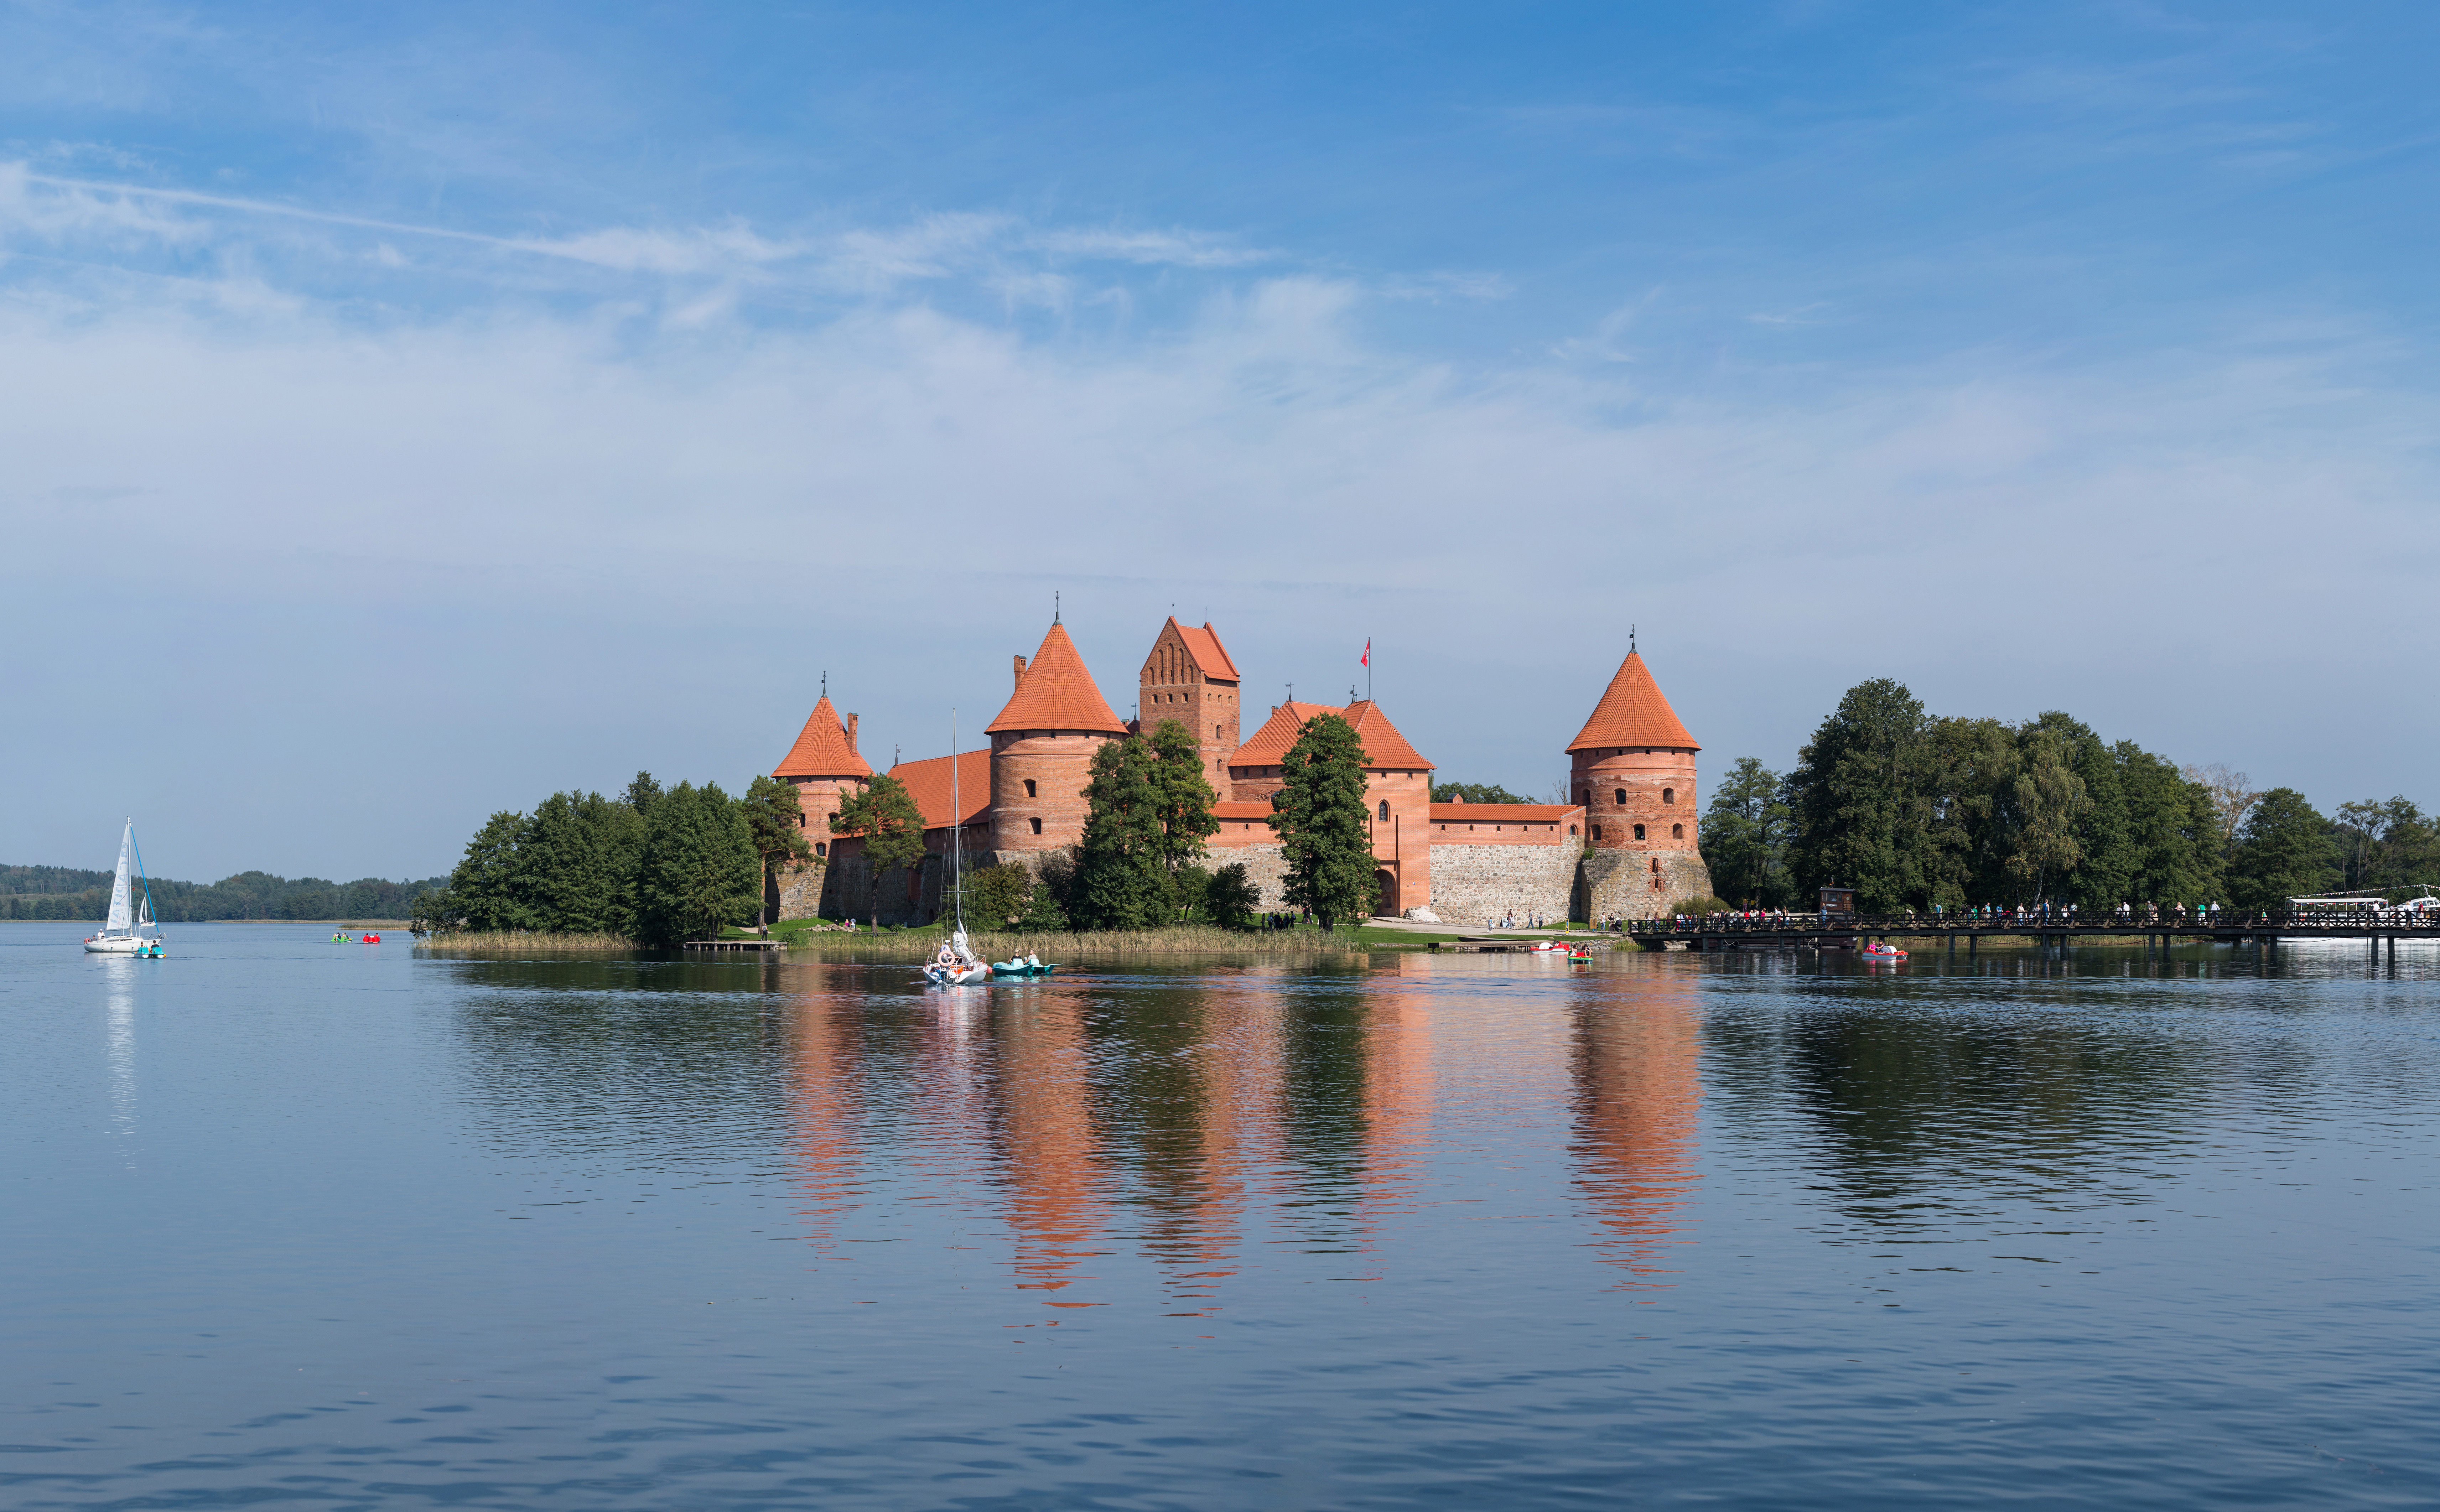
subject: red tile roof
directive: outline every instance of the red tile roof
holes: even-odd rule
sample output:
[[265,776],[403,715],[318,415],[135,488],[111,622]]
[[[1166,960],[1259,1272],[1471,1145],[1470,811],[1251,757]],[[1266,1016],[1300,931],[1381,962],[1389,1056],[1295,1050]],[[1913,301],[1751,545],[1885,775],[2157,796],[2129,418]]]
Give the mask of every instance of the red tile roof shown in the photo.
[[1508,822],[1552,823],[1564,821],[1583,812],[1580,807],[1566,805],[1448,803],[1433,802],[1428,807],[1429,820],[1434,823],[1448,822],[1499,823]]
[[1054,622],[1010,701],[986,728],[987,732],[1032,729],[1126,733],[1126,728],[1103,697],[1062,625]]
[[1580,733],[1567,748],[1570,752],[1594,748],[1661,747],[1692,750],[1700,748],[1666,701],[1637,652],[1630,651]]
[[1301,733],[1303,725],[1320,714],[1337,714],[1354,727],[1365,750],[1367,769],[1434,769],[1434,765],[1416,751],[1374,703],[1366,700],[1343,708],[1293,702],[1279,706],[1262,727],[1229,757],[1229,765],[1280,765]]
[[1268,801],[1220,801],[1212,803],[1211,812],[1215,818],[1232,820],[1265,820],[1274,810]]
[[1395,768],[1433,770],[1435,765],[1421,755],[1395,728],[1377,705],[1368,699],[1349,705],[1342,712],[1360,736],[1367,755],[1367,767],[1375,769]]
[[1343,712],[1339,709],[1323,705],[1290,702],[1277,707],[1265,722],[1228,758],[1229,765],[1279,765],[1298,737],[1304,723],[1320,714]]
[[775,777],[868,777],[872,770],[850,746],[842,723],[826,694],[820,697],[791,749],[773,771]]
[[[1206,678],[1234,682],[1241,680],[1238,671],[1220,641],[1216,632],[1207,621],[1200,628],[1178,626],[1178,632],[1184,644]],[[1173,616],[1171,622],[1176,624]]]
[[957,804],[952,803],[951,756],[899,763],[888,774],[906,787],[924,817],[926,830],[950,826],[955,806],[964,807],[963,822],[973,823],[980,819],[991,807],[990,752],[984,748],[957,754]]

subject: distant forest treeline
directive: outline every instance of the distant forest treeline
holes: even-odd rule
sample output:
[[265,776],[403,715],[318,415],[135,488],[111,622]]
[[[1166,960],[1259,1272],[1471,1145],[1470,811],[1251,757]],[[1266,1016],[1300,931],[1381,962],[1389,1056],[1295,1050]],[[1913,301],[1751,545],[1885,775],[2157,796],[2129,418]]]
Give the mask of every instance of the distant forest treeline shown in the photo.
[[[290,879],[253,870],[207,885],[152,877],[149,886],[155,916],[164,923],[254,919],[320,920],[405,918],[416,894],[445,885],[445,878],[394,882],[371,877],[342,883],[313,877]],[[107,915],[112,872],[44,866],[0,866],[0,920],[99,921]]]
[[1852,688],[1783,776],[1746,757],[1720,777],[1703,820],[1700,847],[1719,896],[1739,904],[1809,907],[1821,886],[1853,887],[1865,912],[2056,903],[2105,912],[2122,903],[2283,908],[2288,898],[2341,888],[2403,891],[2440,880],[2440,822],[2403,797],[2343,803],[2325,816],[2294,788],[2255,789],[2242,772],[2180,765],[2126,741],[2106,744],[2089,726],[2055,711],[2024,722],[1934,716],[1900,683],[1879,678]]

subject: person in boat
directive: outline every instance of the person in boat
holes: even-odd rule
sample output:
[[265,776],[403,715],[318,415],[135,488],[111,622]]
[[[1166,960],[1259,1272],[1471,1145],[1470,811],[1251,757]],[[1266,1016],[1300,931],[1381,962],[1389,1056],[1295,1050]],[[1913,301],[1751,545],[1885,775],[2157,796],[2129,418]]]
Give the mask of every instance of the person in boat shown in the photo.
[[1042,964],[1037,955],[1030,952],[1025,959],[1025,964],[1031,969],[1039,970]]

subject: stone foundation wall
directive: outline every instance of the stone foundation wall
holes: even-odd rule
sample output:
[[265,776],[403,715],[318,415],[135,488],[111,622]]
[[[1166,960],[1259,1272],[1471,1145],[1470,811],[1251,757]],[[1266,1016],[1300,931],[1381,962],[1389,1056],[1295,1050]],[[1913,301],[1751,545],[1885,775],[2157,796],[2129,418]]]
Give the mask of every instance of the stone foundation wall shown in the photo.
[[1430,849],[1431,908],[1445,924],[1477,928],[1487,918],[1538,914],[1560,922],[1569,919],[1582,845],[1435,845]]
[[1576,916],[1597,923],[1607,918],[1642,919],[1667,916],[1677,902],[1711,894],[1713,881],[1698,853],[1684,851],[1599,850],[1583,860]]

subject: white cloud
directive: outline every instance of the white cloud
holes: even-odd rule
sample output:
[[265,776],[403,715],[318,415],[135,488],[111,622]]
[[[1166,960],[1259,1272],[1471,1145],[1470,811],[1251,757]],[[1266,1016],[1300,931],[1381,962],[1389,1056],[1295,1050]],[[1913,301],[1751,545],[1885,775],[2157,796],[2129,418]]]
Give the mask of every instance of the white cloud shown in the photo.
[[[40,752],[106,716],[72,680],[36,682],[89,652],[94,604],[130,605],[152,669],[180,693],[148,711],[150,738],[182,751],[183,803],[257,781],[259,744],[350,752],[345,763],[277,765],[302,847],[318,815],[382,792],[363,843],[422,857],[492,806],[644,764],[704,776],[751,769],[802,715],[799,682],[825,667],[854,685],[873,740],[934,728],[942,706],[995,708],[1008,651],[1029,651],[1054,586],[1114,700],[1170,601],[1212,612],[1258,682],[1343,676],[1337,643],[1373,635],[1400,726],[1452,771],[1534,783],[1637,620],[1680,709],[1720,755],[1785,756],[1847,681],[1895,673],[1943,709],[2012,713],[2066,706],[2111,733],[2347,792],[2412,786],[2373,753],[2310,747],[2260,687],[2379,703],[2395,692],[2377,667],[2329,666],[2274,626],[2342,623],[2372,643],[2409,640],[2433,559],[2430,397],[2379,380],[2396,355],[2345,321],[2257,322],[2242,340],[2095,366],[1980,351],[1906,369],[1712,374],[1674,390],[1624,351],[1633,303],[1550,357],[1473,369],[1382,346],[1364,333],[1380,290],[1305,275],[1219,280],[1196,317],[1140,337],[1080,341],[957,318],[914,297],[949,279],[1062,311],[1097,295],[1062,274],[998,257],[1027,233],[992,217],[948,217],[818,243],[802,261],[879,292],[829,319],[776,330],[737,316],[726,266],[772,267],[774,240],[591,251],[698,280],[655,325],[610,301],[557,316],[509,309],[369,329],[227,261],[209,281],[16,286],[0,310],[0,450],[9,457],[0,579],[34,636],[12,660],[15,765],[77,801],[111,806],[115,765],[70,771]],[[245,850],[289,820],[236,804],[224,842],[230,864],[368,865]],[[396,684],[405,704],[335,709],[321,674]],[[2440,737],[2420,707],[2397,715],[2403,750]],[[2312,542],[2379,542],[2341,564]],[[0,825],[0,851],[52,854]],[[98,517],[133,548],[94,550]]]

